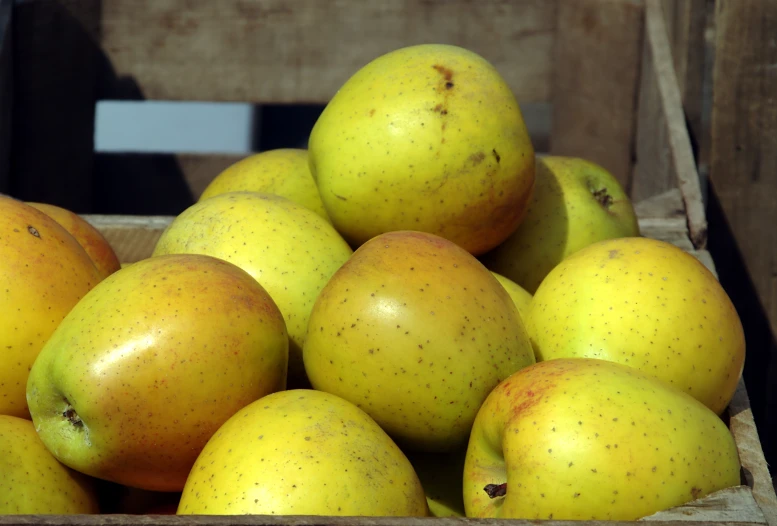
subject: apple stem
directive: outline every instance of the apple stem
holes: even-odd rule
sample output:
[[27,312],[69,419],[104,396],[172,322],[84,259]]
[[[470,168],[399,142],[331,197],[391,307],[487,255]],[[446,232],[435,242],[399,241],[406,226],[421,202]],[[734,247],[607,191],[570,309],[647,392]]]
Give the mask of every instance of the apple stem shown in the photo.
[[489,484],[484,487],[484,490],[488,495],[491,499],[498,497],[502,497],[506,495],[507,487],[507,483],[503,483],[501,484]]
[[592,192],[596,199],[604,208],[608,209],[613,203],[613,198],[607,192],[607,188],[603,188]]
[[63,417],[67,418],[70,423],[75,426],[78,427],[84,426],[82,421],[76,412],[72,407],[68,405],[66,409],[62,414]]

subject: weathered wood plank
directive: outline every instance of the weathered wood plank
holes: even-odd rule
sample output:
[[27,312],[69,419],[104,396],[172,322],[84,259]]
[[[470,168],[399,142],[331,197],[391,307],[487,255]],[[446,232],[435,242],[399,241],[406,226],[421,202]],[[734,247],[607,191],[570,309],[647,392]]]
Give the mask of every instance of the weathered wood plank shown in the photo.
[[678,188],[673,189],[633,204],[636,213],[639,218],[685,218],[685,211],[681,194]]
[[679,88],[681,93],[682,102],[689,128],[695,137],[700,138],[702,134],[702,98],[704,75],[706,16],[707,12],[707,0],[662,0],[662,4]]
[[46,1],[15,2],[13,16],[13,84],[14,88],[10,194],[20,199],[55,204],[77,212],[89,212],[91,199],[95,96],[98,50],[96,44],[90,37],[99,27],[100,0],[63,0],[58,2]]
[[747,485],[752,488],[753,496],[770,525],[777,524],[777,498],[773,484],[772,478],[767,465],[759,438],[744,380],[740,380],[734,397],[729,406],[728,412],[730,417],[729,426],[736,442]]
[[121,263],[133,263],[151,256],[156,243],[166,227],[172,222],[175,216],[127,216],[105,215],[82,215],[86,220],[100,231],[114,250]]
[[637,125],[637,151],[633,185],[631,191],[632,199],[639,201],[678,187],[683,198],[691,240],[696,248],[704,248],[707,236],[707,224],[698,173],[696,169],[683,113],[680,92],[678,87],[660,0],[646,0],[645,9],[646,28],[642,64],[642,72]]
[[684,505],[665,510],[641,519],[643,521],[673,521],[685,523],[689,521],[707,521],[711,523],[716,523],[722,520],[733,521],[740,521],[764,524],[768,523],[754,499],[752,489],[747,486],[737,486],[718,491]]
[[328,102],[342,83],[368,61],[393,49],[414,44],[435,42],[457,44],[479,53],[495,64],[521,102],[549,100],[557,1],[535,0],[498,0],[478,3],[469,0],[433,1],[398,0],[387,2],[292,0],[103,0],[101,43],[119,76],[132,76],[148,99],[272,102]]
[[713,68],[713,104],[711,120],[710,181],[738,245],[761,302],[769,318],[773,336],[777,334],[777,230],[772,225],[777,224],[777,2],[758,0],[718,0],[715,13],[716,39],[715,62]]
[[629,189],[634,144],[635,110],[643,29],[643,2],[635,0],[614,1],[608,0],[577,0],[559,2],[553,87],[553,133],[551,137],[551,153],[584,157],[601,165],[613,174],[625,188]]
[[12,24],[11,20],[13,0],[0,0],[0,192],[9,193],[10,175],[10,158],[12,115]]

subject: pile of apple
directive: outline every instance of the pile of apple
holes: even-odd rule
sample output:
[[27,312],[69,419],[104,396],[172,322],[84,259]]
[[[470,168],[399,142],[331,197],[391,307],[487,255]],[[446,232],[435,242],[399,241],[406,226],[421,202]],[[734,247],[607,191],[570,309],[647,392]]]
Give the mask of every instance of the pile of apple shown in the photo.
[[493,66],[471,51],[447,45],[417,45],[382,55],[355,73],[334,96],[311,131],[308,150],[280,149],[249,156],[218,175],[196,204],[181,212],[163,233],[151,257],[122,267],[104,238],[79,216],[58,208],[0,196],[0,415],[0,513],[99,513],[101,486],[124,487],[147,505],[154,495],[167,495],[166,507],[140,506],[137,513],[511,517],[537,519],[637,519],[740,483],[738,450],[721,416],[732,398],[743,367],[746,346],[739,317],[719,282],[697,259],[670,244],[641,237],[632,205],[612,174],[585,159],[536,155],[514,96]]

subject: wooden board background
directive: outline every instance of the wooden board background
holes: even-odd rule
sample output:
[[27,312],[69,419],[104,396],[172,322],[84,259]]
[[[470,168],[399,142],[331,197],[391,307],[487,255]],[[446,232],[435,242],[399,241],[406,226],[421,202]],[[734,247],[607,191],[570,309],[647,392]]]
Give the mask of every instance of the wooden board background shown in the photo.
[[551,152],[585,156],[612,171],[625,186],[630,185],[642,36],[643,0],[487,0],[396,0],[368,3],[358,0],[133,0],[28,0],[15,4],[15,56],[24,63],[14,81],[14,91],[21,94],[15,108],[14,133],[19,150],[14,155],[12,192],[20,198],[50,202],[88,213],[120,194],[148,193],[156,188],[144,175],[158,172],[163,165],[173,188],[186,180],[186,171],[202,173],[219,162],[202,156],[180,164],[175,157],[131,157],[132,175],[128,175],[124,157],[105,155],[96,160],[93,153],[94,107],[97,100],[200,100],[262,103],[325,103],[348,77],[373,58],[398,47],[428,42],[459,44],[482,55],[496,67],[522,104],[553,102]]

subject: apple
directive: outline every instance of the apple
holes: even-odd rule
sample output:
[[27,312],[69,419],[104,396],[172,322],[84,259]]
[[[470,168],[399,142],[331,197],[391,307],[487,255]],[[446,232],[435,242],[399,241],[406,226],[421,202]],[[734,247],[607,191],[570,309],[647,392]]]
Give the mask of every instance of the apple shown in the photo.
[[580,249],[600,240],[640,235],[637,217],[628,195],[613,175],[600,166],[582,158],[558,156],[537,156],[536,185],[524,221],[505,241],[481,259],[488,268],[505,276],[533,294],[546,275],[564,258]]
[[363,408],[404,449],[437,452],[451,451],[465,444],[479,406],[494,386],[511,374],[535,361],[529,338],[513,301],[496,279],[475,257],[454,243],[434,234],[412,231],[399,231],[379,235],[361,246],[331,278],[319,295],[311,314],[303,354],[306,371],[313,387],[339,396]]
[[464,472],[464,503],[467,517],[572,520],[634,520],[697,499],[718,490],[738,485],[740,467],[736,445],[730,431],[718,416],[694,398],[676,388],[628,366],[591,358],[561,358],[538,363],[514,374],[494,389],[478,412],[467,449]]
[[25,389],[30,368],[44,344],[65,316],[81,298],[101,280],[99,272],[85,251],[65,229],[46,214],[16,199],[0,196],[0,313],[0,414],[29,418]]
[[28,202],[27,204],[43,212],[56,221],[68,231],[84,249],[97,268],[102,278],[106,277],[119,269],[121,265],[117,256],[110,244],[98,230],[83,218],[69,210],[53,205],[45,203]]
[[283,314],[289,336],[289,387],[308,386],[302,361],[302,348],[306,335],[309,316],[318,293],[334,273],[353,254],[352,250],[330,223],[312,211],[281,196],[251,192],[231,192],[212,197],[196,203],[177,216],[160,237],[153,252],[154,256],[179,253],[204,254],[226,260],[240,267],[254,277],[270,295]]
[[237,191],[251,191],[282,196],[313,211],[329,222],[329,218],[324,207],[315,181],[311,175],[307,150],[294,148],[280,148],[252,154],[234,163],[217,175],[205,189],[199,198],[200,201],[220,194]]
[[82,474],[74,471],[60,463],[49,451],[37,435],[34,425],[30,420],[7,415],[0,415],[0,515],[15,514],[93,514],[99,512],[98,502],[93,480]]
[[219,426],[241,408],[262,396],[285,388],[288,354],[288,339],[282,315],[266,291],[246,272],[226,261],[203,255],[171,255],[145,259],[118,271],[101,282],[70,311],[46,343],[32,367],[27,386],[27,398],[33,421],[44,444],[62,463],[81,472],[119,484],[154,491],[180,491],[199,452]]
[[526,318],[532,298],[531,294],[519,285],[498,273],[492,272],[494,276],[505,289],[515,304],[517,308],[522,320]]
[[373,59],[346,81],[328,103],[312,129],[309,139],[310,166],[324,205],[336,228],[354,248],[381,233],[411,229],[440,235],[476,255],[488,251],[506,239],[523,220],[534,184],[534,150],[518,104],[508,84],[492,64],[476,53],[457,46],[441,44],[419,44],[395,50]]
[[716,413],[721,414],[732,398],[743,370],[745,355],[745,339],[741,321],[729,297],[713,274],[696,257],[669,243],[648,238],[634,237],[601,241],[583,249],[565,259],[545,279],[533,297],[526,323],[538,361],[564,357],[585,357],[606,359],[633,367],[674,385],[698,399]]
[[314,390],[298,389],[271,394],[245,407],[224,423],[209,441],[198,458],[186,482],[177,514],[232,515],[419,516],[429,515],[423,489],[411,463],[387,434],[364,412],[352,404],[334,395]]

